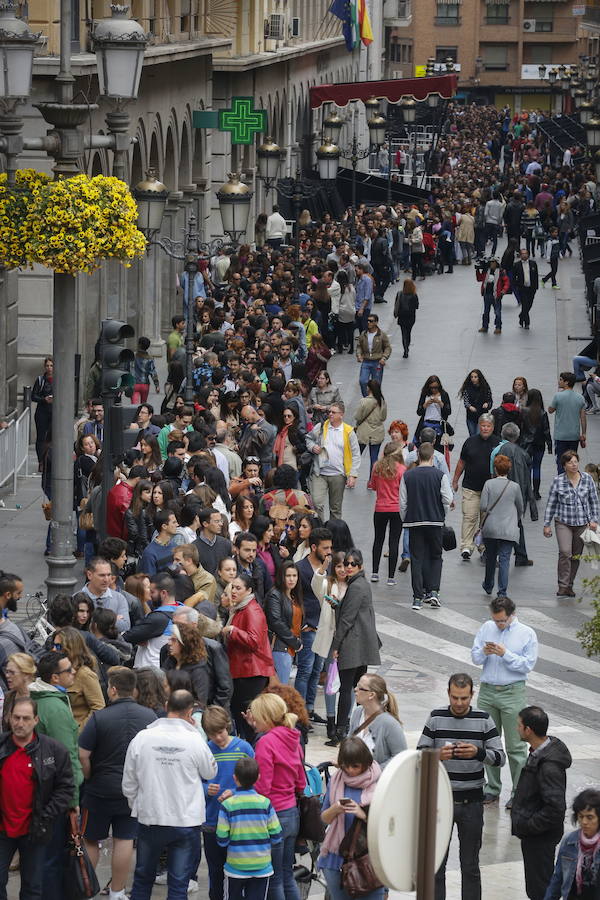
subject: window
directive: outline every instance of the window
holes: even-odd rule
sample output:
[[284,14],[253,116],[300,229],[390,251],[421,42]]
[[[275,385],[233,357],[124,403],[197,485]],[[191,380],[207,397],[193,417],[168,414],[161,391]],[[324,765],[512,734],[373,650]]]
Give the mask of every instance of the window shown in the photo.
[[179,31],[183,33],[190,31],[190,0],[180,0]]
[[553,32],[553,20],[545,20],[535,19],[535,32]]
[[455,26],[459,25],[459,3],[454,3],[438,2],[436,5],[436,12],[435,25],[441,25]]
[[497,25],[508,24],[509,20],[509,4],[489,3],[486,6],[486,24],[491,25]]
[[389,62],[408,64],[412,63],[412,44],[399,42],[398,38],[392,38],[389,44]]
[[528,44],[524,49],[524,64],[533,65],[538,65],[542,64],[547,65],[552,65],[551,48],[541,43],[539,44]]
[[482,58],[483,56],[483,66],[485,70],[492,70],[502,71],[508,69],[508,48],[503,45],[489,45],[483,47]]
[[406,18],[411,15],[410,0],[398,0],[398,4],[397,15],[398,18]]
[[451,58],[454,63],[458,62],[458,47],[437,47],[435,57],[436,63],[445,63],[448,58]]

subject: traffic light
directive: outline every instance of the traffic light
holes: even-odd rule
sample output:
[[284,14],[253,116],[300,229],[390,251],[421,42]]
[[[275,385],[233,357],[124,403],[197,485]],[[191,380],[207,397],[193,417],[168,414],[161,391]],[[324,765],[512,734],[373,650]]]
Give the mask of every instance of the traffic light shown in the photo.
[[121,345],[125,340],[134,337],[134,329],[126,323],[115,319],[106,319],[102,321],[100,338],[101,390],[102,394],[107,393],[118,394],[125,391],[130,397],[135,383],[134,375],[130,373],[130,367],[134,360],[134,353]]

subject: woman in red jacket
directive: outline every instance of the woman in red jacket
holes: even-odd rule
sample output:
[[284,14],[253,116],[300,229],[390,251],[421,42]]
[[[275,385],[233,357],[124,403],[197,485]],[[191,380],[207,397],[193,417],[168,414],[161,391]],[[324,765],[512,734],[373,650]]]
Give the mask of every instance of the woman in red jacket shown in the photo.
[[231,705],[231,710],[239,736],[251,742],[255,739],[255,731],[247,721],[244,714],[252,700],[260,694],[268,684],[269,677],[275,674],[265,614],[252,593],[252,579],[243,573],[236,576],[231,585],[231,604],[228,622],[222,630],[222,634],[226,643],[230,669],[234,687]]
[[374,466],[368,486],[377,493],[373,517],[374,527],[374,541],[372,551],[372,569],[371,582],[379,581],[378,570],[386,532],[389,524],[388,552],[389,552],[387,585],[392,586],[396,584],[395,575],[402,526],[399,503],[400,482],[406,470],[406,466],[397,459],[397,443],[391,442],[384,447],[384,456]]
[[501,334],[502,326],[502,298],[510,288],[510,283],[506,272],[500,268],[500,264],[497,259],[492,259],[487,270],[476,268],[476,278],[481,284],[481,292],[484,302],[482,325],[478,332],[487,333],[489,326],[490,310],[493,305],[495,315],[495,329],[494,334]]

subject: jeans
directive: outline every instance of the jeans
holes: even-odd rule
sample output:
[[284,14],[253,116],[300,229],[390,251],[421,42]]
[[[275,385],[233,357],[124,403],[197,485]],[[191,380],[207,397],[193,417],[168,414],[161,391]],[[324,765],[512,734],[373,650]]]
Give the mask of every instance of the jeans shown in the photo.
[[549,260],[550,266],[550,271],[544,276],[542,280],[544,284],[550,279],[552,280],[552,285],[556,287],[556,276],[558,268],[558,256],[552,257],[551,255]]
[[486,223],[485,238],[486,244],[490,241],[492,242],[491,255],[494,256],[496,252],[498,238],[502,230],[502,226],[492,223]]
[[483,583],[484,590],[489,593],[493,590],[495,578],[496,564],[497,558],[499,562],[498,575],[498,596],[507,596],[510,562],[514,542],[500,539],[485,537],[486,562],[484,582]]
[[559,246],[561,255],[565,255],[568,249],[571,253],[571,249],[568,242],[569,240],[569,231],[564,231],[559,233],[558,237],[559,241]]
[[[526,706],[526,681],[519,681],[503,686],[481,682],[477,705],[479,709],[490,713],[500,735],[504,734],[504,740],[512,781],[513,793],[517,784],[528,753],[527,744],[520,738],[517,727],[518,712]],[[501,793],[501,771],[499,767],[486,765],[487,793],[497,796]]]
[[203,833],[204,852],[208,870],[209,882],[209,900],[223,900],[224,892],[224,873],[223,869],[226,861],[227,853],[227,848],[219,846],[216,837],[216,833],[207,831]]
[[267,685],[269,680],[267,676],[252,676],[233,679],[233,693],[231,701],[231,711],[238,735],[252,744],[256,737],[255,731],[242,715],[251,703],[264,689]]
[[390,579],[394,578],[397,564],[400,537],[402,532],[402,523],[399,512],[391,512],[375,511],[373,515],[374,529],[374,541],[372,551],[372,573],[378,573],[380,561],[384,543],[386,531],[389,523],[389,540],[388,575]]
[[[350,896],[346,891],[341,888],[341,874],[339,869],[325,868],[321,870],[327,886],[327,891],[331,900],[351,900]],[[361,900],[383,900],[385,889],[382,887],[362,896]]]
[[43,857],[43,892],[44,900],[64,900],[64,886],[63,881],[67,858],[66,849],[67,825],[67,818],[66,813],[58,816],[54,823],[51,840],[45,847],[45,853]]
[[228,900],[263,900],[270,895],[270,877],[264,877],[234,878],[227,876],[227,894]]
[[409,528],[409,541],[411,561],[411,577],[413,597],[422,599],[432,591],[439,591],[440,587],[442,567],[442,525],[420,525]]
[[[381,446],[381,443],[377,444],[369,444],[370,467],[369,471],[369,475],[371,474],[374,466],[378,459]],[[364,450],[367,445],[359,443],[359,449],[361,457]]]
[[535,448],[530,451],[531,455],[531,468],[532,478],[534,482],[534,487],[536,481],[539,482],[541,478],[541,465],[545,451],[545,448]]
[[381,384],[383,378],[384,368],[378,360],[364,360],[361,364],[359,379],[360,388],[363,397],[367,397],[367,384],[370,379],[374,380]]
[[317,631],[303,631],[301,637],[303,646],[296,656],[297,672],[294,686],[305,701],[308,710],[313,711],[316,697],[319,679],[325,660],[321,657],[313,653],[312,648]]
[[278,677],[281,683],[285,685],[288,684],[292,667],[293,657],[286,651],[273,651],[272,653],[274,666]]
[[299,828],[299,809],[295,806],[285,810],[277,811],[277,815],[282,829],[282,841],[272,846],[271,851],[272,864],[274,873],[270,880],[268,892],[268,900],[300,900],[300,894],[293,873],[295,843]]
[[486,290],[483,298],[484,304],[482,320],[482,328],[487,330],[489,326],[491,308],[493,307],[495,315],[495,328],[501,330],[502,326],[502,300],[496,298],[491,291]]
[[[461,896],[462,900],[481,900],[481,878],[479,864],[479,855],[483,825],[483,801],[475,801],[470,803],[455,802],[453,810],[453,820],[457,827],[462,886]],[[448,855],[448,850],[443,861],[435,876],[435,900],[446,900],[445,874]]]
[[562,455],[568,450],[578,451],[579,443],[579,439],[569,440],[555,440],[554,447],[557,464],[557,474],[562,474],[564,471],[561,461]]
[[584,547],[581,535],[586,525],[570,526],[555,519],[555,532],[559,549],[558,566],[558,589],[572,588],[580,563],[579,557],[583,552]]
[[148,397],[150,385],[142,383],[136,383],[132,394],[131,401],[131,405],[138,405],[146,403]]
[[573,359],[573,370],[576,377],[576,381],[581,382],[585,381],[585,371],[594,368],[597,364],[596,360],[586,356],[575,356]]
[[544,900],[548,886],[554,870],[554,859],[556,846],[562,836],[562,831],[548,832],[520,839],[523,858],[526,889],[527,897],[531,900]]
[[467,418],[466,420],[466,424],[469,436],[473,436],[477,434],[479,429],[478,421]]
[[41,900],[42,896],[43,874],[43,867],[45,852],[45,845],[29,840],[27,835],[17,838],[11,838],[2,833],[0,837],[0,900],[7,900],[7,884],[9,876],[9,867],[14,855],[18,850],[20,857],[20,900]]
[[156,875],[157,862],[163,848],[167,848],[168,900],[187,900],[187,890],[194,863],[197,859],[200,836],[200,826],[184,827],[153,825],[151,826],[139,824],[136,861],[133,884],[129,900],[150,900]]

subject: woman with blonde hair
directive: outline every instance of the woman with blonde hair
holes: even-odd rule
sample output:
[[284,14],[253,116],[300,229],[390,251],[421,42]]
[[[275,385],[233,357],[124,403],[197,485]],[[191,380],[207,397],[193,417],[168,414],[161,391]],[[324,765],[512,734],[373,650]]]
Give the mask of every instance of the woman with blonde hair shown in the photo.
[[94,656],[88,648],[80,632],[71,626],[65,626],[52,635],[52,648],[57,651],[65,651],[75,671],[75,676],[73,684],[68,690],[72,713],[78,726],[81,731],[93,712],[106,707],[98,675],[98,665]]
[[250,703],[250,712],[257,732],[262,735],[255,746],[255,758],[261,772],[254,788],[258,793],[269,798],[278,816],[282,830],[282,841],[272,847],[272,863],[274,872],[269,887],[269,897],[273,900],[300,900],[299,892],[293,873],[295,843],[299,828],[299,815],[295,794],[302,794],[306,784],[300,734],[296,728],[297,716],[289,712],[285,701],[279,696],[263,692]]
[[384,679],[376,674],[365,673],[359,680],[355,688],[356,706],[350,721],[350,735],[361,738],[367,746],[383,770],[393,756],[407,748],[406,738],[399,718],[396,698],[389,691]]
[[10,731],[9,718],[16,700],[25,698],[29,696],[29,685],[36,679],[36,663],[32,656],[22,651],[9,655],[4,670],[5,680],[9,689],[5,694],[2,715],[2,731]]

